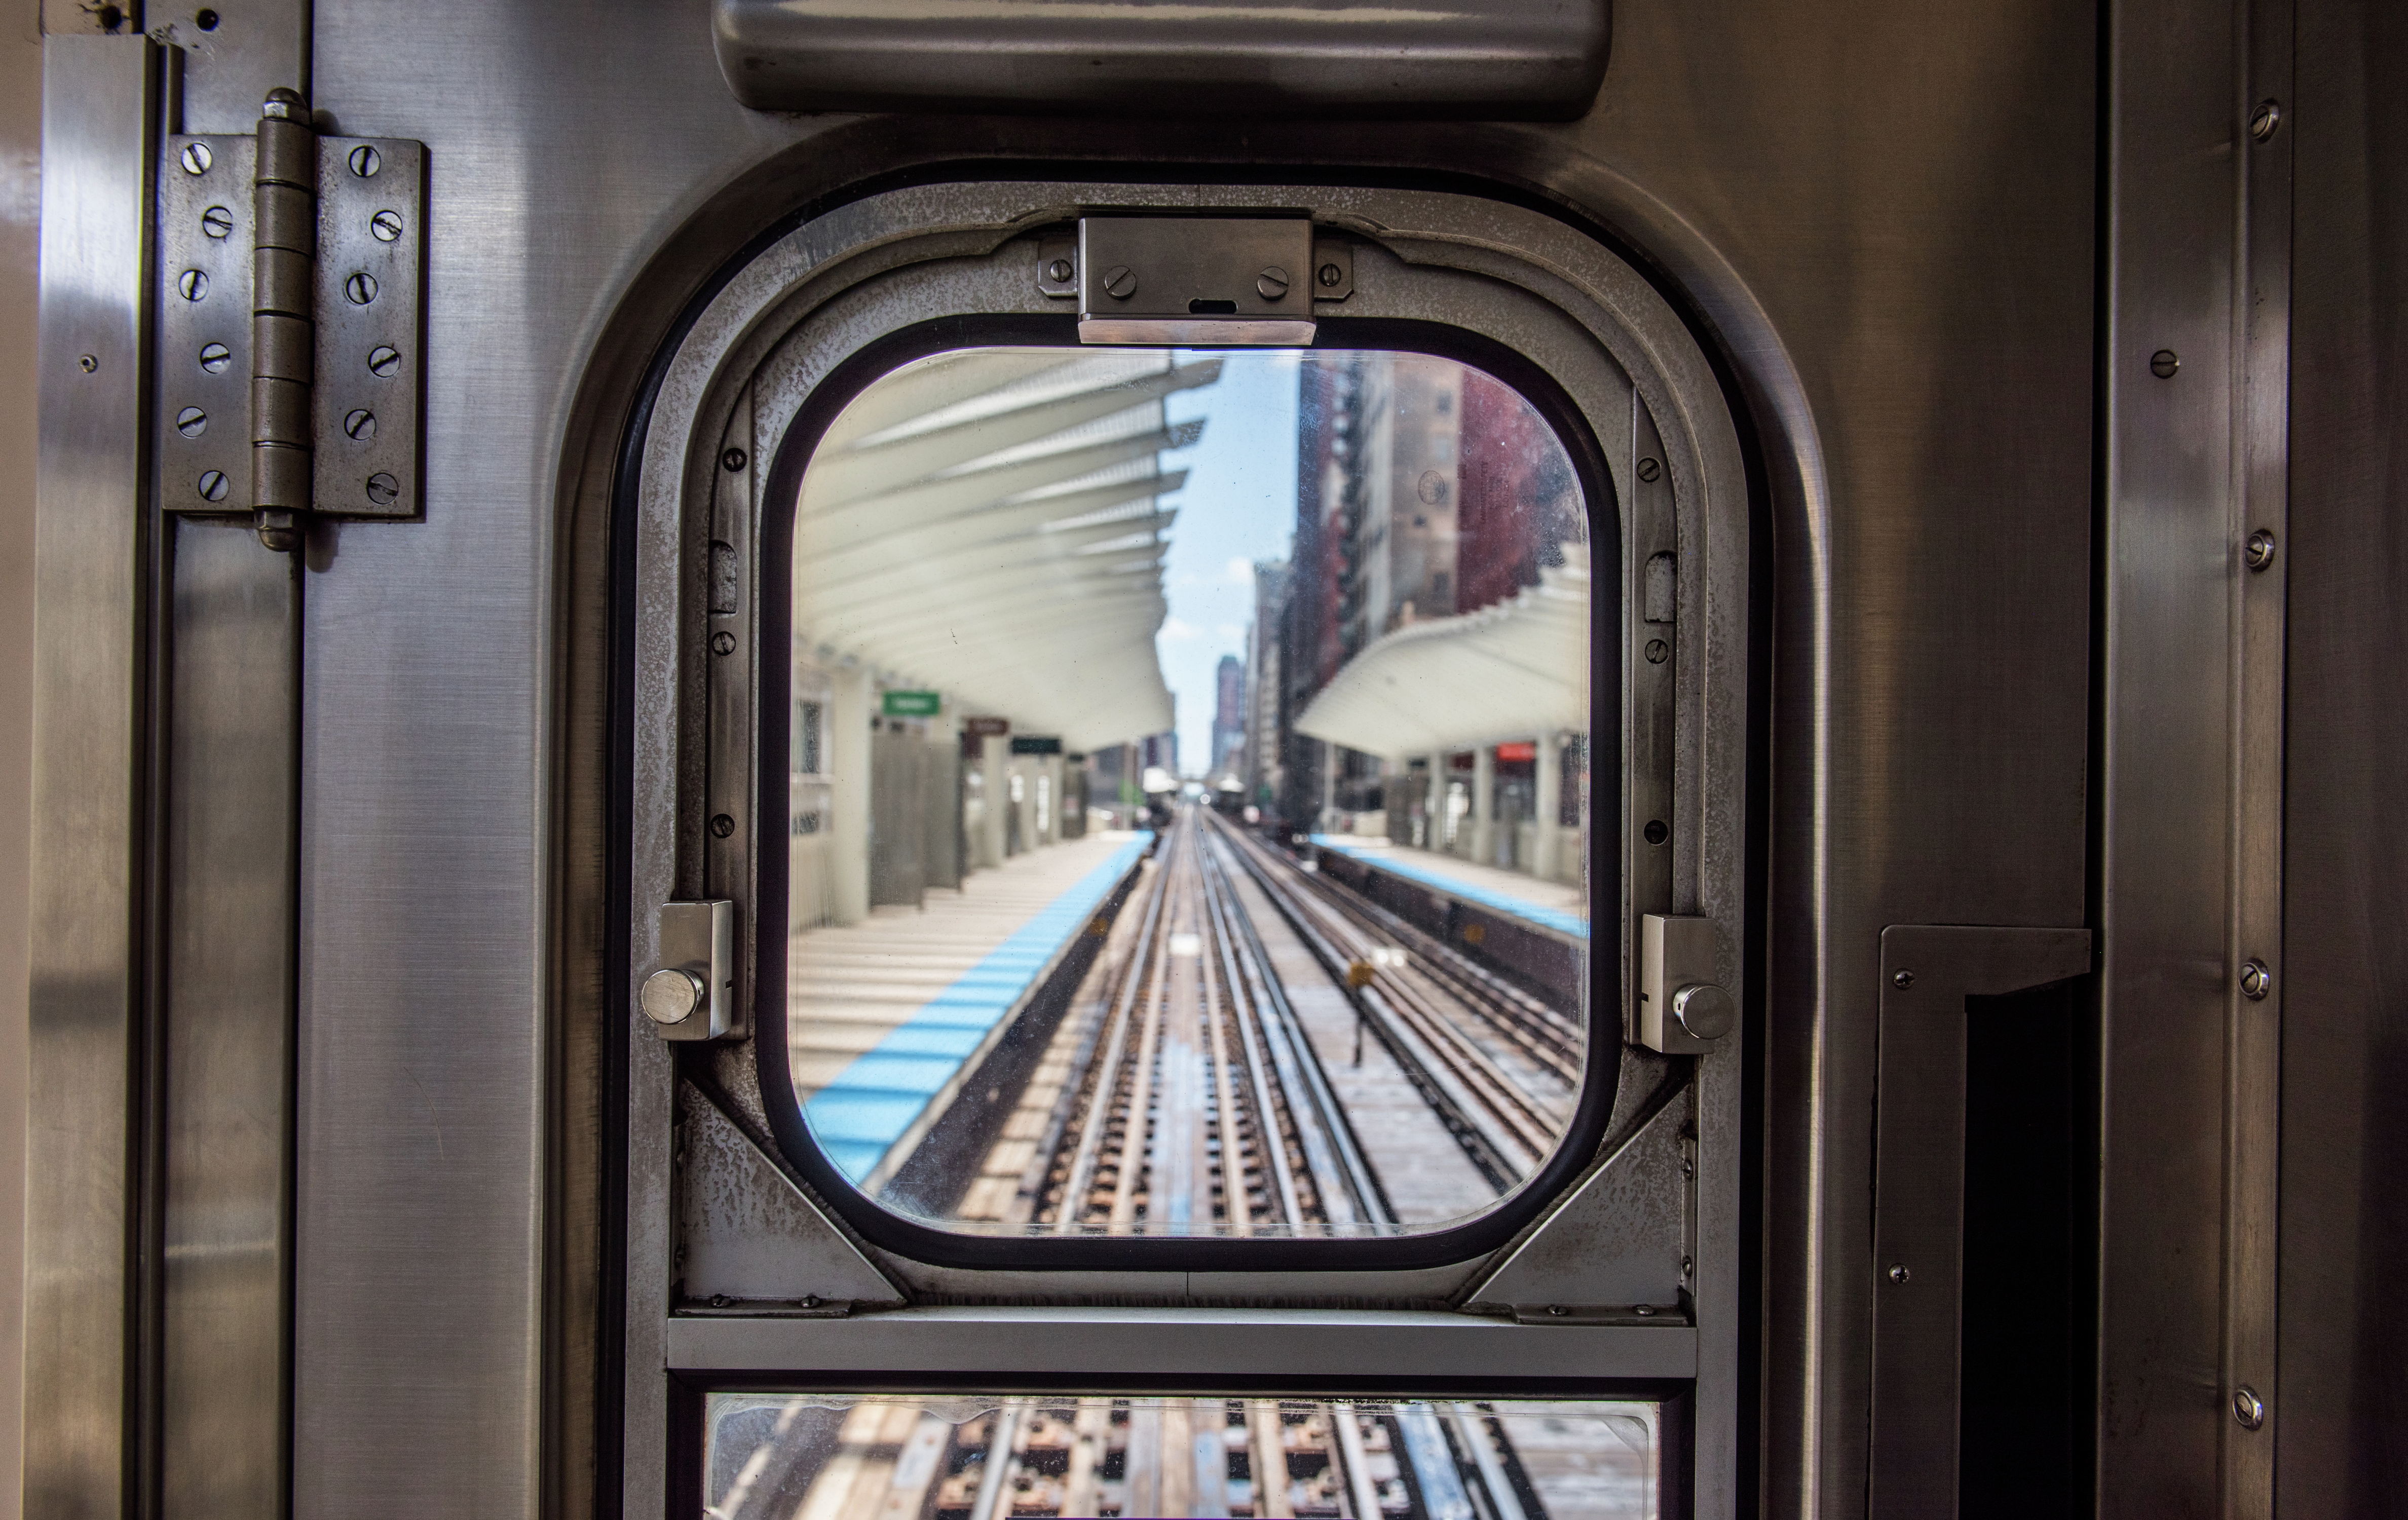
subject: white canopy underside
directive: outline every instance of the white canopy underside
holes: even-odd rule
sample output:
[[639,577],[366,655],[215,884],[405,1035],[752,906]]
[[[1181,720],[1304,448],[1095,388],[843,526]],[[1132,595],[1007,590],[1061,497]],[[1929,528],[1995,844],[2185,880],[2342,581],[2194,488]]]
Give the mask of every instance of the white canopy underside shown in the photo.
[[1408,624],[1368,644],[1308,705],[1295,725],[1306,735],[1364,753],[1398,759],[1587,728],[1591,590],[1584,545],[1566,545],[1564,566],[1542,568],[1541,583],[1507,601],[1475,612]]
[[1087,751],[1169,729],[1174,716],[1154,642],[1167,611],[1160,565],[1172,515],[1154,499],[1184,480],[1159,468],[1159,451],[1192,444],[1197,425],[1167,426],[1163,397],[1218,380],[1218,361],[1175,366],[1167,353],[986,351],[933,356],[884,377],[863,393],[832,425],[805,475],[795,534],[794,622],[796,650],[868,665],[887,684],[943,692],[960,713],[1006,716],[1017,732],[1059,736],[1068,750]]

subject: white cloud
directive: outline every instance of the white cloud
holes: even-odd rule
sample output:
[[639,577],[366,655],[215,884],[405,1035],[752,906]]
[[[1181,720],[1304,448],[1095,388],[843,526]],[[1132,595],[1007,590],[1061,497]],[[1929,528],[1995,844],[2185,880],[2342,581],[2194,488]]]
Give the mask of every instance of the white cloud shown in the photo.
[[1241,625],[1225,623],[1216,625],[1214,631],[1219,639],[1226,644],[1234,644],[1241,640],[1245,632]]
[[1253,562],[1241,557],[1232,557],[1226,563],[1226,577],[1232,583],[1251,584],[1254,578]]
[[1167,618],[1159,630],[1158,638],[1169,640],[1188,640],[1197,637],[1199,631],[1194,626],[1174,616]]

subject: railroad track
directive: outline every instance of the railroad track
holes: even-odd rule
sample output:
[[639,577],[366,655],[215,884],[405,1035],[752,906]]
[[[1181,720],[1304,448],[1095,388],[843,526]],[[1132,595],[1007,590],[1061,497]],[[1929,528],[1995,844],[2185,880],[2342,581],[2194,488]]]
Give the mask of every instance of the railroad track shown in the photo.
[[[1356,1014],[1354,1066],[1373,1038],[1490,1185],[1502,1193],[1542,1163],[1570,1118],[1584,1049],[1578,1022],[1455,949],[1255,841],[1203,808],[1187,807],[1170,826],[1143,880],[1111,925],[1085,1013],[1063,1021],[1020,1110],[981,1174],[995,1176],[1000,1155],[1019,1171],[1012,1202],[988,1217],[1058,1234],[1267,1236],[1385,1233],[1398,1227],[1399,1212],[1381,1171],[1380,1137],[1359,1134],[1330,1074],[1340,1054],[1314,1043],[1258,916],[1268,903],[1277,939],[1301,941],[1325,985],[1341,991]],[[1286,951],[1287,978],[1298,974],[1294,950]]]

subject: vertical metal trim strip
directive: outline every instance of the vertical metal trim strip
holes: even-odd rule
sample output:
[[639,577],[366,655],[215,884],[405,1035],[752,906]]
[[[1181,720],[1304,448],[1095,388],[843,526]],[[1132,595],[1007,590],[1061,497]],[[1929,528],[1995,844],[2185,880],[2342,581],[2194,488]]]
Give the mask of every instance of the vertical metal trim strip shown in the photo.
[[147,39],[52,36],[44,43],[35,690],[25,1359],[24,1511],[52,1520],[95,1520],[126,1513],[133,1452],[130,1402],[136,1023],[140,988],[136,895],[141,838],[145,326],[156,73]]
[[[2256,1398],[2264,1412],[2254,1428],[2231,1412],[2223,1423],[2222,1512],[2228,1517],[2272,1515],[2274,1477],[2279,1174],[2282,1011],[2285,994],[2282,881],[2287,543],[2291,208],[2293,13],[2292,0],[2257,0],[2243,7],[2244,62],[2234,116],[2239,122],[2240,268],[2235,384],[2240,388],[2232,541],[2234,776],[2232,911],[2228,956],[2228,1059],[2223,1387],[2227,1400]],[[2246,969],[2253,961],[2268,972],[2250,992]],[[2272,562],[2252,561],[2253,539],[2272,549]]]

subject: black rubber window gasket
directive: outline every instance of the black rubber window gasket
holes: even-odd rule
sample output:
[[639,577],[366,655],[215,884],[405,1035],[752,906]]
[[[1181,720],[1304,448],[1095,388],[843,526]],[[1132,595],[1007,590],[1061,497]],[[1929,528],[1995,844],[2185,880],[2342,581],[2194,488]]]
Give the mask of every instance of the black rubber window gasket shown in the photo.
[[[755,1062],[764,1111],[782,1157],[861,1237],[898,1255],[937,1267],[1001,1270],[1271,1271],[1401,1270],[1454,1265],[1491,1253],[1513,1238],[1587,1168],[1605,1136],[1617,1091],[1621,1063],[1619,953],[1588,955],[1590,1035],[1580,1098],[1559,1147],[1514,1194],[1481,1216],[1431,1231],[1372,1238],[1275,1239],[988,1235],[944,1229],[897,1212],[857,1188],[812,1140],[792,1077],[786,1012],[786,724],[757,722],[760,793],[754,811],[756,875]],[[845,358],[814,390],[775,447],[763,495],[755,713],[783,712],[790,701],[790,660],[782,654],[790,638],[793,513],[804,470],[824,432],[850,401],[877,379],[919,358],[967,348],[999,346],[1079,348],[1074,316],[974,314],[936,318],[877,338]],[[1570,457],[1591,523],[1593,603],[1612,615],[1592,617],[1591,713],[1620,713],[1621,521],[1610,475],[1590,426],[1553,377],[1515,351],[1467,329],[1420,320],[1323,317],[1312,349],[1395,351],[1458,360],[1513,388],[1547,420]],[[1620,797],[1621,745],[1590,743],[1593,797]],[[1619,839],[1613,853],[1590,848],[1592,903],[1601,864],[1618,881]],[[1623,934],[1619,889],[1611,893],[1614,945]]]

